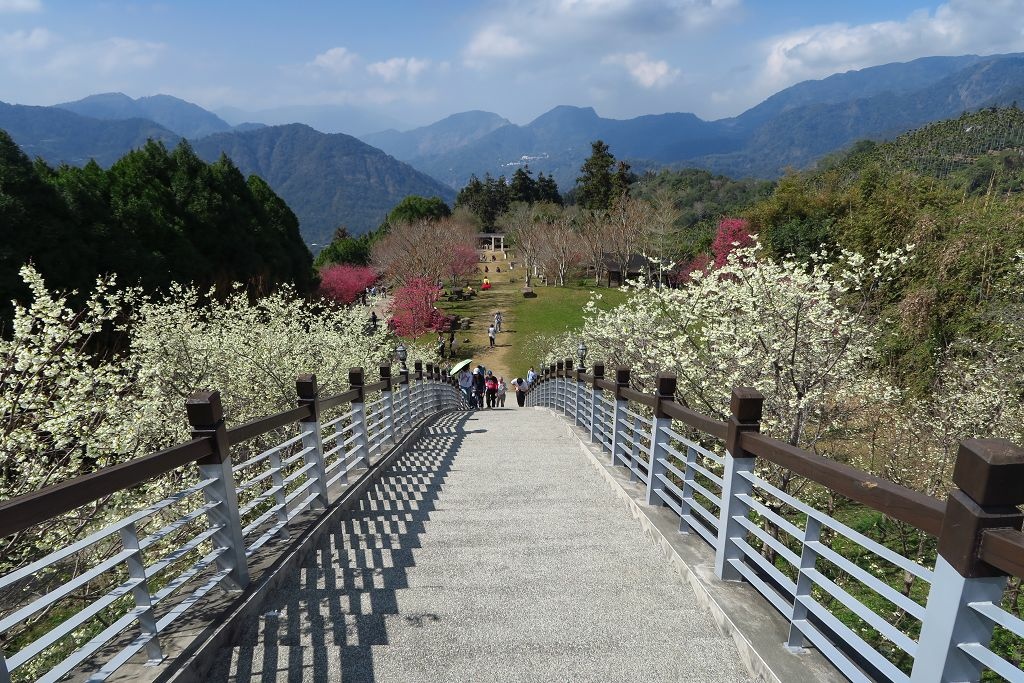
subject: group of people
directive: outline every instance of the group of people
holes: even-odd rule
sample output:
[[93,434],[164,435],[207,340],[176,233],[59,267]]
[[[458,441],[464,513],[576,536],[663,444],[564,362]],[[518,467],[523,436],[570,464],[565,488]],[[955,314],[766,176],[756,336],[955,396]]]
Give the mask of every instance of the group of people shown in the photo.
[[[505,399],[509,386],[502,377],[494,375],[493,371],[485,369],[481,364],[472,369],[466,367],[460,373],[458,379],[459,386],[465,397],[467,403],[471,409],[505,407]],[[538,376],[531,366],[526,379],[519,377],[512,380],[511,387],[515,391],[518,407],[524,407],[526,395],[529,388]]]
[[503,407],[508,387],[503,377],[495,376],[491,370],[487,370],[481,365],[476,366],[471,372],[468,367],[462,370],[459,375],[459,385],[471,409],[477,409]]

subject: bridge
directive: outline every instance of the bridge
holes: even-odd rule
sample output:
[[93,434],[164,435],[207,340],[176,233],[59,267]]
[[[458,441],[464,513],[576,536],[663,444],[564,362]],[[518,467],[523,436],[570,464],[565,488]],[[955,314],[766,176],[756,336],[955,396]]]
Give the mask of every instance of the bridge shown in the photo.
[[[248,423],[228,426],[216,391],[198,392],[186,403],[191,441],[0,503],[0,538],[11,539],[116,499],[119,518],[94,528],[84,523],[43,557],[30,557],[0,578],[0,680],[301,681],[365,680],[452,681],[501,680],[901,681],[1024,680],[1020,659],[1024,625],[1010,605],[1024,570],[1024,451],[1003,440],[971,440],[961,444],[949,498],[935,499],[760,434],[762,396],[752,389],[734,388],[729,420],[711,418],[675,402],[675,377],[661,373],[651,394],[633,387],[628,368],[583,370],[568,359],[544,369],[522,409],[467,411],[459,390],[430,363],[396,375],[385,365],[373,383],[354,367],[346,392],[322,396],[313,374],[296,379],[296,407]],[[828,503],[838,498],[891,520],[927,553],[856,529]],[[134,500],[123,493],[153,481],[166,484],[163,498]],[[809,484],[799,496],[778,483],[775,472],[794,474]]]

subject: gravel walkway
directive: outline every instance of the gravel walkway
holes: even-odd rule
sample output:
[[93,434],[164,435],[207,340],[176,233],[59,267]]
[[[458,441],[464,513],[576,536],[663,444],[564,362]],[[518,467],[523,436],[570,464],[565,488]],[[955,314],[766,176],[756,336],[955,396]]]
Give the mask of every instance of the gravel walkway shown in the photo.
[[560,419],[546,410],[504,409],[445,417],[433,427],[305,562],[302,570],[267,600],[260,620],[249,624],[239,643],[225,654],[210,681],[742,681],[748,678],[731,641],[718,632],[707,615],[607,487]]

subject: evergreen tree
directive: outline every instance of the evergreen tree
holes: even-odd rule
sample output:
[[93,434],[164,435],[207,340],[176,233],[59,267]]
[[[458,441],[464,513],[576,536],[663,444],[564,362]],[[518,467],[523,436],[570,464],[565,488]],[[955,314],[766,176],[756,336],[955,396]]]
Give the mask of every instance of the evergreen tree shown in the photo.
[[516,170],[512,177],[510,185],[508,189],[508,196],[509,202],[519,202],[532,203],[538,200],[538,181],[535,181],[527,165]]
[[[616,160],[609,150],[609,146],[600,140],[592,142],[592,154],[587,158],[580,170],[582,174],[577,178],[576,197],[577,203],[586,209],[599,210],[608,210],[616,196],[617,183],[621,183],[625,174],[617,174],[614,178],[612,171]],[[627,165],[624,173],[628,173]]]
[[535,201],[542,202],[553,203],[559,205],[563,205],[563,200],[559,192],[557,184],[553,176],[546,176],[541,172],[537,179],[537,192]]

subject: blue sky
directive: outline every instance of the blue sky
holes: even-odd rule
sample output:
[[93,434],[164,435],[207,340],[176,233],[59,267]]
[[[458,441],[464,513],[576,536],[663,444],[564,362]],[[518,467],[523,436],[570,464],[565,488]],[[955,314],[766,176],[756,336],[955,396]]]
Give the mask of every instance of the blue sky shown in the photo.
[[655,0],[491,0],[487,2],[394,2],[182,0],[159,3],[76,0],[0,0],[0,101],[27,104],[52,104],[99,92],[120,91],[135,97],[158,93],[173,94],[211,109],[235,107],[251,111],[293,105],[346,105],[417,126],[459,111],[484,108],[523,124],[559,103],[594,107],[603,116],[618,118],[670,111],[691,111],[705,119],[736,115],[783,87],[836,72],[930,55],[981,54],[1024,51],[1024,0],[879,1]]

